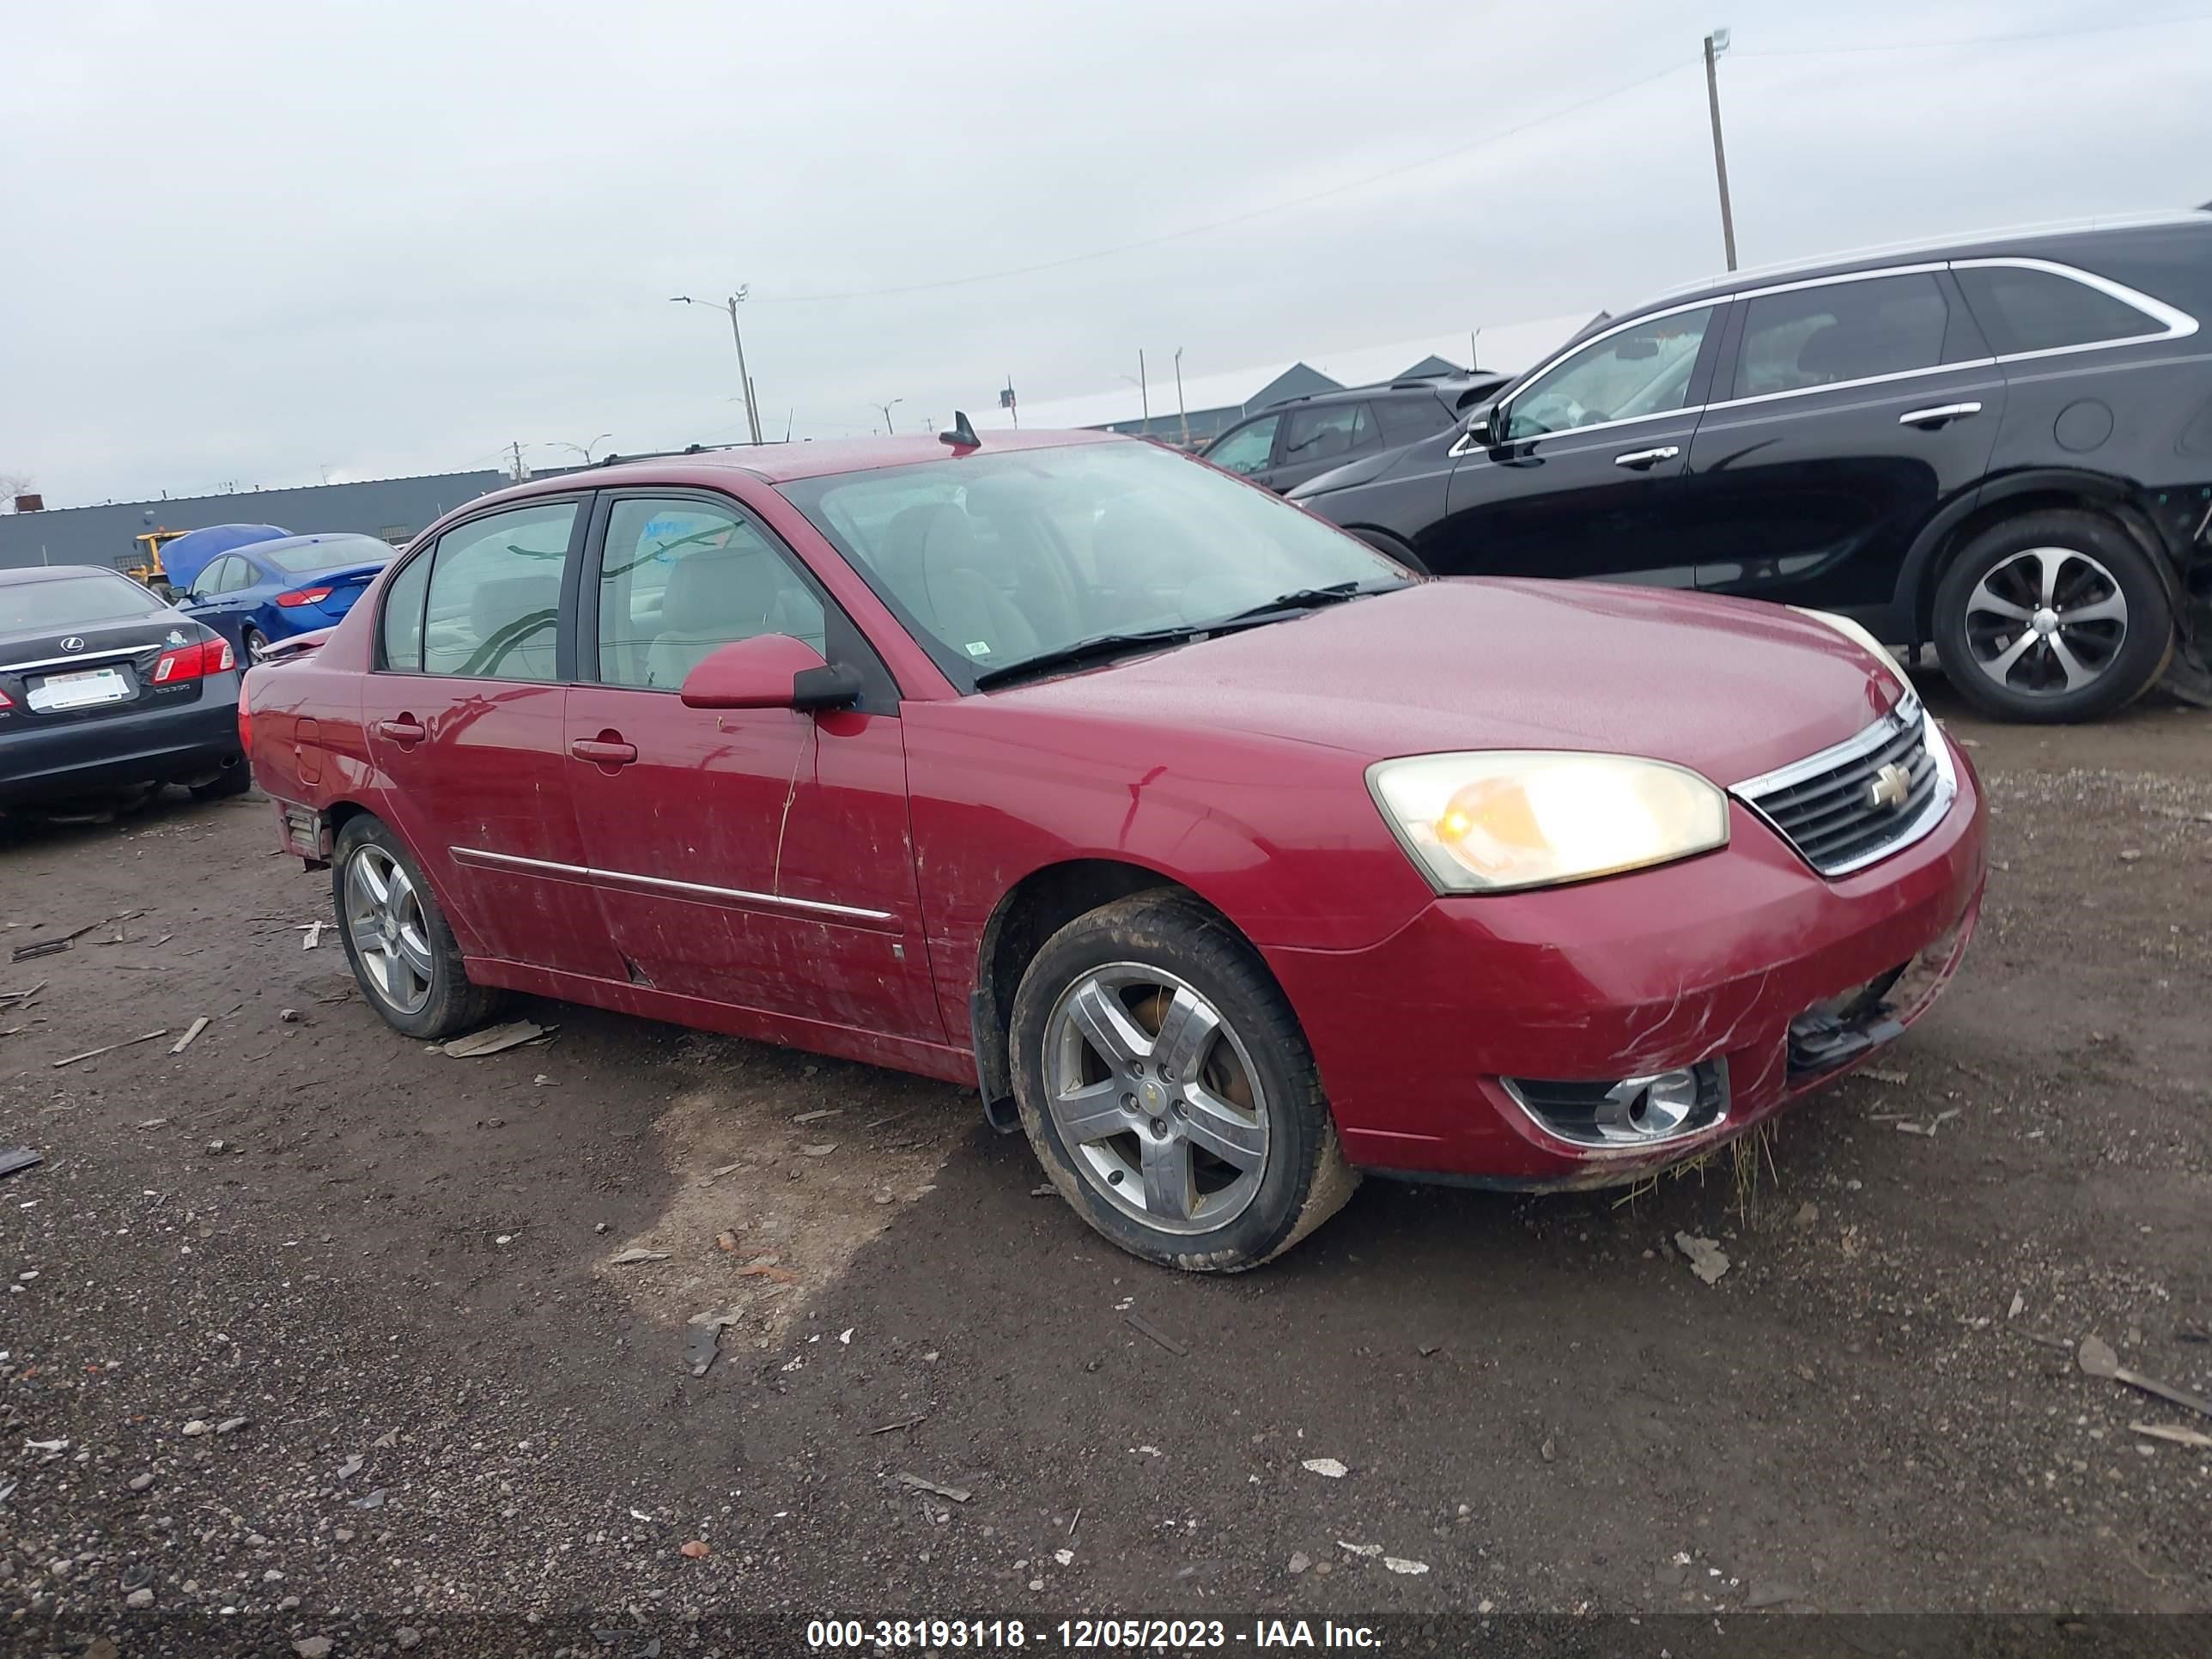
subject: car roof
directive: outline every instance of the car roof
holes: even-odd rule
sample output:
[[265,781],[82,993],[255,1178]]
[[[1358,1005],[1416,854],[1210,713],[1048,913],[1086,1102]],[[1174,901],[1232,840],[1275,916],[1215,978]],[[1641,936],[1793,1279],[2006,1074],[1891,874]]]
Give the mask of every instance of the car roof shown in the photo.
[[88,574],[98,574],[125,580],[132,580],[118,570],[98,565],[41,565],[0,569],[0,585],[17,585],[48,580],[58,580],[81,576]]
[[390,552],[396,550],[376,537],[362,532],[318,532],[289,536],[242,544],[225,550],[243,556],[280,550],[342,542],[364,542],[374,544]]
[[1395,392],[1410,395],[1425,392],[1444,397],[1448,403],[1454,393],[1468,387],[1499,384],[1510,378],[1506,374],[1479,369],[1472,372],[1460,371],[1423,376],[1412,376],[1292,396],[1273,402],[1252,413],[1263,414],[1303,404],[1323,404],[1348,400],[1364,399]]
[[2202,209],[2117,215],[1981,230],[1940,237],[1863,247],[1706,276],[1661,291],[1607,321],[1613,321],[1659,306],[1679,303],[1795,277],[1841,273],[1912,259],[1943,259],[1999,254],[2018,251],[2023,245],[2043,245],[2126,230],[2183,227],[2212,228],[2212,215]]
[[1089,443],[1147,441],[1091,430],[993,431],[981,434],[975,449],[957,448],[934,438],[914,435],[714,447],[693,446],[683,450],[629,457],[609,455],[598,463],[547,475],[478,497],[465,505],[471,512],[487,504],[570,493],[578,489],[662,485],[727,488],[732,473],[774,486],[806,478],[955,459],[962,456],[1057,447]]

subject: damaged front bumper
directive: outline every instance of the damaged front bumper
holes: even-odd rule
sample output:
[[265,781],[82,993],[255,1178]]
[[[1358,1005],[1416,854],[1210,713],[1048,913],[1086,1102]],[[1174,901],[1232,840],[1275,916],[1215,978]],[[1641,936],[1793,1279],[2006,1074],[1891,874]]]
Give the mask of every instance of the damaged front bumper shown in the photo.
[[1271,949],[1267,954],[1311,1042],[1348,1159],[1372,1170],[1519,1188],[1626,1183],[1742,1133],[1794,1098],[1863,1063],[1926,1012],[1960,962],[1978,916],[1984,873],[1984,811],[1978,780],[1960,759],[1959,798],[1935,831],[1893,856],[1838,880],[1821,878],[1767,827],[1739,806],[1727,849],[1684,863],[1583,885],[1495,897],[1438,899],[1404,929],[1368,951],[1346,952]]

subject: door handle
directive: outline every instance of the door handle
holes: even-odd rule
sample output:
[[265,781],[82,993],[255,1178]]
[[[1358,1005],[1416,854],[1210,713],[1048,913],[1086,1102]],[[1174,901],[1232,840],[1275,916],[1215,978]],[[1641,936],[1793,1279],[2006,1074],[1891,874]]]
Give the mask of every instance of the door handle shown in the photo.
[[428,736],[427,730],[410,714],[404,714],[397,718],[376,720],[373,728],[376,733],[404,749],[423,740]]
[[1936,428],[1952,421],[1965,418],[1979,413],[1983,406],[1979,402],[1970,401],[1910,410],[1899,416],[1898,423],[1928,429]]
[[1670,445],[1620,454],[1614,458],[1614,465],[1640,470],[1647,468],[1657,463],[1675,459],[1680,453],[1679,447]]
[[576,739],[569,744],[569,752],[574,758],[603,767],[618,767],[636,762],[638,751],[635,744],[608,737],[597,739]]

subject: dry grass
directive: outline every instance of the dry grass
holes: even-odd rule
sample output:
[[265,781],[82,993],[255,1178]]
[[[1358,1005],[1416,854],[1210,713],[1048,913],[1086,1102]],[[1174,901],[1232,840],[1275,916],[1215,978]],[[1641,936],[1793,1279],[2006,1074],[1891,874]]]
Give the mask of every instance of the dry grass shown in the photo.
[[1771,1152],[1778,1129],[1771,1118],[1732,1139],[1711,1147],[1692,1158],[1653,1173],[1623,1191],[1613,1207],[1631,1205],[1646,1194],[1658,1192],[1662,1182],[1694,1176],[1702,1188],[1710,1175],[1719,1175],[1724,1163],[1731,1188],[1730,1212],[1747,1231],[1762,1225],[1769,1202],[1779,1187],[1779,1176]]

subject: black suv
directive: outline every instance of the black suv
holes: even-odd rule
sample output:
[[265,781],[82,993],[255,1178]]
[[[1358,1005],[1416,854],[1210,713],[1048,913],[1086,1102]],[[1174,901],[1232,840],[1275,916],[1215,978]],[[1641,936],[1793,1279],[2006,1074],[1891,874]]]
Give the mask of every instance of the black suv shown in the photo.
[[1471,375],[1410,380],[1289,398],[1229,428],[1200,452],[1206,459],[1280,492],[1357,459],[1399,449],[1418,440],[1458,428],[1462,414],[1504,386],[1508,376],[1478,373]]
[[1438,574],[1603,578],[1779,600],[1845,614],[1890,644],[1933,643],[1959,691],[1989,713],[2039,721],[2087,719],[2126,703],[2160,678],[2197,702],[2212,687],[2212,214],[2198,211],[1859,256],[1703,284],[1596,324],[1445,434],[1312,477],[1292,497],[1399,557]]

